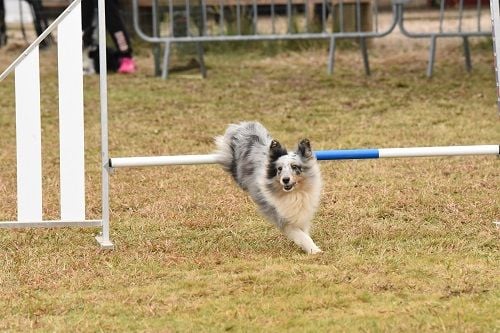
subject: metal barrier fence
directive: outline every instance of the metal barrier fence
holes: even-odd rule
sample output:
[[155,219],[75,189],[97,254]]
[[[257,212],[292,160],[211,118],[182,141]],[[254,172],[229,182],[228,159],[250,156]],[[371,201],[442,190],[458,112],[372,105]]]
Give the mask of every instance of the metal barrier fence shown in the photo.
[[[358,40],[366,74],[370,75],[367,40],[387,36],[398,27],[403,35],[410,38],[429,38],[431,42],[427,75],[431,76],[435,59],[436,39],[444,37],[459,37],[463,39],[464,51],[467,71],[471,69],[470,52],[468,37],[491,36],[491,25],[485,24],[483,14],[482,1],[478,0],[473,14],[464,5],[464,0],[440,0],[439,10],[430,17],[433,24],[412,30],[404,24],[409,20],[415,19],[407,9],[413,0],[393,0],[390,6],[390,19],[381,20],[381,12],[387,12],[388,6],[381,5],[381,0],[144,0],[133,0],[133,18],[134,28],[139,37],[146,41],[155,44],[155,72],[167,79],[172,43],[195,43],[201,72],[204,77],[206,73],[203,56],[203,43],[210,42],[288,40],[316,40],[321,39],[329,41],[328,65],[328,74],[333,74],[335,61],[336,42],[341,39],[353,39]],[[150,8],[151,12],[150,34],[145,33],[143,27],[144,21],[140,22],[139,8]],[[475,14],[476,21],[472,26],[463,24],[465,18]],[[163,56],[160,62],[161,48],[163,44]]]
[[427,71],[427,77],[432,76],[435,59],[437,38],[461,38],[462,40],[466,70],[470,71],[472,67],[469,42],[469,37],[491,36],[491,22],[488,8],[484,11],[482,0],[473,0],[475,3],[473,7],[465,8],[465,0],[439,0],[439,11],[432,13],[425,13],[428,20],[426,25],[412,28],[407,27],[405,23],[412,20],[421,21],[422,13],[413,14],[407,12],[405,4],[410,4],[411,0],[400,0],[402,5],[398,6],[399,14],[398,13],[399,20],[398,25],[402,34],[407,37],[412,38],[430,38],[429,60]]
[[198,51],[202,72],[204,74],[202,42],[226,41],[302,40],[313,39],[329,40],[328,72],[332,74],[334,67],[334,58],[337,39],[358,39],[366,73],[370,74],[366,39],[371,38],[379,38],[391,33],[397,24],[397,8],[393,5],[393,20],[384,24],[379,18],[380,8],[378,0],[222,0],[165,0],[166,2],[155,0],[143,0],[140,6],[151,6],[153,34],[148,35],[144,32],[139,21],[139,0],[133,0],[133,16],[136,33],[145,41],[164,45],[164,49],[161,75],[165,79],[168,75],[168,67],[171,43],[198,43]]

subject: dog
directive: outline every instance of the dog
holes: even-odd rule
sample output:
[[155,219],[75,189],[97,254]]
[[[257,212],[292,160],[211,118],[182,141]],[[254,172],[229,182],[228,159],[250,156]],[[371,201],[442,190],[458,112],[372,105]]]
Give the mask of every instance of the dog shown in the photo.
[[319,205],[322,183],[319,165],[312,151],[310,141],[306,139],[301,140],[294,152],[288,152],[277,140],[273,139],[265,127],[257,122],[242,122],[229,125],[224,135],[215,137],[216,151],[216,160],[234,179],[239,186],[249,194],[258,207],[261,213],[287,237],[308,254],[314,254],[322,252],[310,237],[311,221]]

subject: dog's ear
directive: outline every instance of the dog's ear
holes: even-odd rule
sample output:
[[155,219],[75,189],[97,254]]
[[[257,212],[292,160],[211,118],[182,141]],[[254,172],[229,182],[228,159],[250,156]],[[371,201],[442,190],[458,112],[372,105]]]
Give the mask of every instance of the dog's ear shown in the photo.
[[272,140],[270,145],[270,149],[271,151],[274,150],[279,149],[281,148],[281,144],[276,140]]
[[272,140],[270,146],[270,159],[273,161],[277,160],[280,157],[287,154],[287,153],[286,149],[282,147],[280,143],[276,140]]
[[313,153],[311,147],[310,141],[306,138],[306,139],[301,140],[298,145],[298,149],[297,151],[299,155],[306,159],[309,159],[313,157]]

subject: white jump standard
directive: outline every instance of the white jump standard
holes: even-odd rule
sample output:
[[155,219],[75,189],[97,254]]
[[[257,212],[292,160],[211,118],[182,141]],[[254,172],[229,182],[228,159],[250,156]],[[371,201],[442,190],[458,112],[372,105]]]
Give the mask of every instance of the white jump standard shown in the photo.
[[[100,74],[101,145],[102,167],[102,215],[100,219],[86,219],[85,212],[84,129],[83,92],[83,71],[82,54],[74,50],[82,50],[81,27],[81,0],[74,0],[52,23],[0,76],[0,82],[13,72],[15,77],[17,167],[17,221],[0,221],[0,228],[50,227],[101,227],[100,236],[96,237],[102,248],[110,249],[114,247],[109,238],[109,201],[108,197],[109,185],[107,115],[106,58],[104,0],[98,0],[99,24]],[[43,220],[42,207],[42,164],[41,133],[39,44],[57,28],[58,42],[59,120],[60,164],[60,190],[61,216],[59,220]]]

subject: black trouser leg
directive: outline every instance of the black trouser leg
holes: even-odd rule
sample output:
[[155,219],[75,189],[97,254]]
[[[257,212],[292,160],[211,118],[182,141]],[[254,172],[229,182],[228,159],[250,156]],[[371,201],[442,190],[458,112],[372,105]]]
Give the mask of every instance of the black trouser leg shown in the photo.
[[0,0],[0,47],[6,44],[7,40],[6,30],[5,19],[5,13],[4,0]]
[[[105,3],[106,10],[105,14],[106,24],[106,31],[110,34],[118,52],[123,57],[130,57],[132,54],[132,49],[129,37],[119,11],[118,5],[115,0],[106,0]],[[82,5],[81,9],[82,13],[82,19],[83,41],[84,46],[88,46],[94,44],[93,38],[94,30],[94,20],[97,10],[97,0],[82,0]]]
[[129,37],[122,19],[116,0],[106,0],[106,21],[107,29],[110,34],[117,49],[121,56],[128,57],[132,57],[132,49]]
[[90,46],[94,44],[93,38],[94,28],[94,17],[97,5],[97,1],[93,0],[82,0],[81,3],[82,26],[83,38],[83,46],[86,47]]

